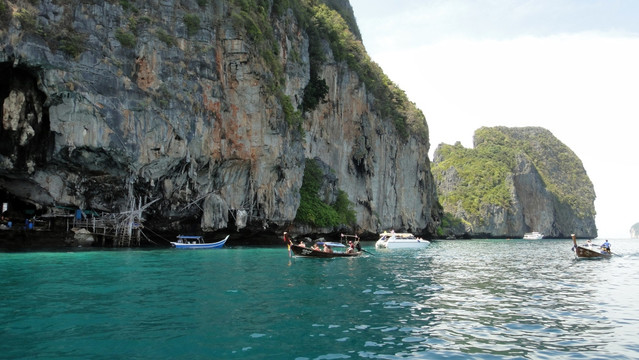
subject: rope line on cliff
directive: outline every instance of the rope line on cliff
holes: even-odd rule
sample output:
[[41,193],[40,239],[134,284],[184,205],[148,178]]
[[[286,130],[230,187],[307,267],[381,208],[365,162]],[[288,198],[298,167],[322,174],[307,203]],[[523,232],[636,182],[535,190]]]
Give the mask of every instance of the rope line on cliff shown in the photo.
[[141,232],[141,233],[147,240],[148,241],[156,245],[160,245],[150,239],[144,232]]
[[[171,243],[171,241],[158,234],[149,228],[147,227],[145,227],[145,230],[147,230],[154,234],[156,236],[169,243]],[[147,238],[148,240],[148,237]]]
[[204,210],[200,206],[196,204],[196,203],[203,199],[207,196],[213,192],[209,192],[191,202],[182,208],[180,211],[183,211],[195,204],[197,205],[200,210]]

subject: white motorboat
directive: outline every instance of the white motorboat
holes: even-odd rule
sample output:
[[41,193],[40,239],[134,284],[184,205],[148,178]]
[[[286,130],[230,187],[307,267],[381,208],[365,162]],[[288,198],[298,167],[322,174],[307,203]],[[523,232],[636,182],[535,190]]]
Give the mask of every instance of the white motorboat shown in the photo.
[[426,248],[431,243],[427,240],[416,237],[410,233],[403,233],[385,232],[380,235],[380,239],[376,242],[375,247],[379,249],[385,249],[412,248]]
[[530,233],[525,233],[523,239],[532,240],[538,240],[543,238],[545,236],[541,233],[537,232],[532,232]]

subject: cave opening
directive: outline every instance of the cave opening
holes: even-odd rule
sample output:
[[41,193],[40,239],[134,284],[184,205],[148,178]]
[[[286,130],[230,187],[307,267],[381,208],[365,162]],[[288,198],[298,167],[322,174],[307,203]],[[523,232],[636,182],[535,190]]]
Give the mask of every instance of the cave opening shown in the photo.
[[25,171],[32,172],[34,168],[44,165],[50,156],[53,143],[53,135],[50,130],[50,123],[48,107],[46,104],[47,96],[38,89],[37,69],[14,67],[12,63],[0,63],[0,87],[0,103],[2,107],[2,124],[0,131],[0,171],[21,172]]
[[2,218],[3,222],[8,221],[14,221],[14,223],[20,223],[20,221],[42,215],[46,212],[46,209],[29,202],[27,202],[11,193],[0,188],[0,200],[2,207]]

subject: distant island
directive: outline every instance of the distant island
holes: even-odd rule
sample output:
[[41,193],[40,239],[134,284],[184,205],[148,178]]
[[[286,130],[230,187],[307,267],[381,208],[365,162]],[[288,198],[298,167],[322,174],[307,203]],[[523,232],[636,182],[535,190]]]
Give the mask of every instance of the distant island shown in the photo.
[[439,199],[445,213],[440,235],[458,237],[522,237],[526,233],[534,231],[543,233],[546,238],[565,238],[574,233],[581,237],[597,237],[594,202],[595,198],[594,187],[587,174],[580,159],[548,130],[538,127],[509,128],[505,127],[482,127],[474,133],[474,149],[465,148],[459,143],[452,145],[442,144],[436,149],[432,167]]

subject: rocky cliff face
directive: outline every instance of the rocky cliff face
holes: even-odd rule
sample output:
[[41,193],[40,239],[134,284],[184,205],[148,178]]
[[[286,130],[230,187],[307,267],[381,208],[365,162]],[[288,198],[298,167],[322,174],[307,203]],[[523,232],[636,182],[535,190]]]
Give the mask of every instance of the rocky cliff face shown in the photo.
[[465,149],[458,145],[441,145],[435,153],[433,167],[440,198],[445,211],[462,220],[466,224],[465,231],[474,236],[509,237],[522,237],[524,233],[534,231],[543,232],[547,237],[568,238],[572,232],[581,237],[597,237],[597,231],[594,219],[594,189],[580,161],[573,152],[558,140],[547,130],[539,128],[497,128],[481,128],[475,134],[474,149]]
[[3,107],[0,135],[0,193],[15,209],[33,209],[40,214],[63,207],[112,212],[125,211],[133,200],[144,203],[156,200],[147,210],[148,224],[162,230],[180,230],[193,225],[204,231],[244,227],[278,232],[293,223],[300,200],[299,194],[306,158],[319,158],[330,167],[355,208],[360,232],[394,228],[422,232],[434,229],[436,195],[428,157],[429,142],[413,135],[401,136],[393,122],[376,108],[376,99],[346,62],[336,60],[326,39],[318,72],[329,88],[326,98],[315,110],[307,112],[300,127],[288,120],[287,100],[296,108],[312,75],[308,35],[291,8],[277,9],[268,1],[260,7],[272,33],[271,56],[258,46],[259,29],[247,25],[246,12],[232,1],[104,1],[32,2],[0,0],[0,101]]

